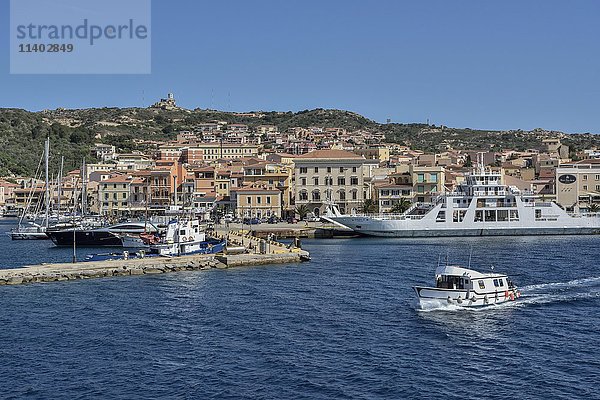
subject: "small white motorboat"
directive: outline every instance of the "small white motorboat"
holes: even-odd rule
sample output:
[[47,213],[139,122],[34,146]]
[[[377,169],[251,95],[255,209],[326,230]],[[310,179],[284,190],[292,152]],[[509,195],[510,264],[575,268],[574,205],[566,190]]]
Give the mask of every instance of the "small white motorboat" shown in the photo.
[[421,305],[434,303],[451,304],[464,307],[479,307],[513,301],[520,297],[520,293],[517,288],[506,275],[495,273],[482,273],[458,266],[437,266],[435,273],[435,287],[427,287],[417,286],[413,287]]
[[205,233],[198,220],[192,219],[174,220],[169,222],[166,233],[159,241],[149,242],[149,252],[163,256],[176,256],[190,254],[211,254],[222,250],[226,242],[208,240]]

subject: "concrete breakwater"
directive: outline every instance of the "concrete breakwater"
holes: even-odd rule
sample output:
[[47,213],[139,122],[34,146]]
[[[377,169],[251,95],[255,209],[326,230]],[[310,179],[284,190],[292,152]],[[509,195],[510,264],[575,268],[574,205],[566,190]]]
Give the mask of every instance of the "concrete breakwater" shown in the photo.
[[302,261],[300,252],[289,252],[281,254],[250,254],[228,255],[198,255],[175,257],[156,257],[139,259],[53,264],[46,264],[10,269],[0,270],[0,285],[17,285],[21,284],[76,280],[109,277],[139,275],[157,274],[182,271],[204,270],[214,268],[224,269],[230,267],[269,264],[292,263]]

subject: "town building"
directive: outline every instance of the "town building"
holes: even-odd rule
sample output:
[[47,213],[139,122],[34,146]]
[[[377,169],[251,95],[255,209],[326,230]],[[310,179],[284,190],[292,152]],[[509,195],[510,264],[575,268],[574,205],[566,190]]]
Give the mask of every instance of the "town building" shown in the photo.
[[561,165],[556,170],[556,189],[557,203],[568,211],[577,212],[581,212],[596,211],[600,204],[600,160],[596,159],[590,159]]
[[343,150],[316,150],[294,158],[294,167],[295,185],[294,194],[296,206],[306,206],[316,217],[325,214],[328,203],[335,203],[342,213],[355,213],[360,210],[367,194],[365,184],[365,177],[363,173],[363,165],[368,164],[378,165],[378,160],[367,160],[362,156]]
[[282,216],[281,209],[281,191],[276,188],[270,187],[266,185],[257,184],[231,190],[233,199],[236,205],[236,211],[237,215],[243,218],[268,218],[272,216],[279,218]]

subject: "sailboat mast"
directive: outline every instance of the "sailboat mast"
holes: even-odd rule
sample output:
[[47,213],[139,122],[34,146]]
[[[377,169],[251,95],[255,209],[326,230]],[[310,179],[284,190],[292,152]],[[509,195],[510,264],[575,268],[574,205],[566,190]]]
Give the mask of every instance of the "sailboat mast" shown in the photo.
[[62,177],[64,165],[64,156],[61,156],[61,162],[58,179],[57,178],[58,204],[58,216],[60,217],[61,206],[62,188]]
[[85,158],[84,158],[81,172],[82,186],[82,200],[81,204],[82,210],[82,217],[86,214],[87,204],[87,179]]
[[50,197],[49,173],[49,136],[45,143],[45,185],[46,183],[45,200],[46,209],[45,216],[45,227],[48,228],[49,222]]

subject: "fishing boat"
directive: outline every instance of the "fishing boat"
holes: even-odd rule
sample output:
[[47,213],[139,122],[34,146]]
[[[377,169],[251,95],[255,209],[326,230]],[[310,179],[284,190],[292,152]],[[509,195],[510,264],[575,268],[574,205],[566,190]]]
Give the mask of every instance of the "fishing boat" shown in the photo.
[[193,219],[177,219],[169,222],[165,235],[158,241],[154,243],[148,242],[150,252],[164,256],[175,256],[187,254],[204,253],[213,253],[213,245],[207,242],[205,232],[200,226],[199,220]]
[[498,304],[515,300],[521,296],[517,288],[506,275],[497,273],[482,273],[458,266],[443,265],[437,267],[435,273],[435,287],[429,287],[417,286],[413,287],[421,305],[432,304],[452,304],[463,307],[478,307]]
[[[113,260],[132,259],[163,256],[168,257],[198,254],[215,254],[223,251],[226,246],[226,241],[217,239],[207,238],[205,233],[197,220],[189,219],[191,220],[173,220],[168,224],[166,233],[162,236],[147,233],[137,236],[145,243],[143,248],[138,247],[137,251],[128,251],[87,255],[86,261],[96,261]],[[122,236],[120,237],[131,237],[132,235]]]

